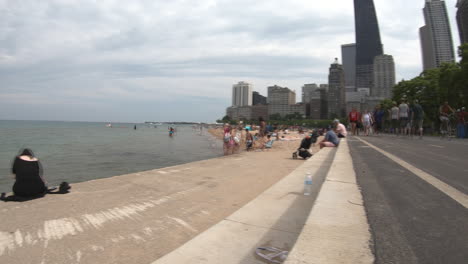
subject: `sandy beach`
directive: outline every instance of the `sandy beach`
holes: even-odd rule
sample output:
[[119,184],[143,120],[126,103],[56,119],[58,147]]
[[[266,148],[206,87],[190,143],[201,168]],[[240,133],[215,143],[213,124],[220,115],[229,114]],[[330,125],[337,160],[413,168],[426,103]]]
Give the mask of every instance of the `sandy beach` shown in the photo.
[[9,202],[0,204],[0,263],[150,263],[173,250],[231,214],[256,197],[302,164],[303,160],[293,160],[290,155],[299,145],[300,141],[276,141],[270,151],[250,152],[242,152],[235,155],[181,165],[172,167],[74,184],[70,194],[62,195],[49,195],[41,199],[21,203]]

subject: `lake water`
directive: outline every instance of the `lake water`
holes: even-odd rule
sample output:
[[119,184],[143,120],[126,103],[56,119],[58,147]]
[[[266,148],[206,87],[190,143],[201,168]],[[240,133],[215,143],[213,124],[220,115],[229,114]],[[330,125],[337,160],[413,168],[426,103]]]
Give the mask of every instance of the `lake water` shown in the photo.
[[44,175],[50,186],[58,185],[62,181],[73,183],[149,170],[222,156],[222,143],[209,136],[205,130],[202,134],[191,126],[176,126],[177,132],[174,137],[168,137],[168,125],[162,125],[156,128],[143,124],[137,124],[137,130],[133,129],[135,124],[113,124],[113,128],[107,128],[105,123],[30,121],[0,121],[0,192],[10,192],[14,181],[11,172],[12,161],[19,150],[26,147],[31,149],[40,160],[44,169]]

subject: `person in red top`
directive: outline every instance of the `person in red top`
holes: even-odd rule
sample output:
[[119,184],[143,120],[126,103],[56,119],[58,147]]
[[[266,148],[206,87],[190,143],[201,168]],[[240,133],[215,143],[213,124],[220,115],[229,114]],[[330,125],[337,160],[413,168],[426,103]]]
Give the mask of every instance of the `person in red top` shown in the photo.
[[350,112],[348,117],[350,124],[351,122],[351,126],[352,134],[355,135],[356,135],[357,128],[357,124],[360,117],[360,113],[358,112],[357,111],[355,107],[353,107],[351,112]]

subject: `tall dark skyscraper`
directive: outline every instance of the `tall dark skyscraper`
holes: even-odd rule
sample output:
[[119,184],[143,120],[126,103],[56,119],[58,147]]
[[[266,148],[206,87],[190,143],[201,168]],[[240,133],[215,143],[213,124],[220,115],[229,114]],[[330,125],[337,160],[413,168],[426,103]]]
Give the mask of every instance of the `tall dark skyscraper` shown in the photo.
[[457,5],[458,10],[457,13],[457,20],[459,31],[461,43],[468,43],[468,0],[458,0]]
[[356,36],[356,88],[367,88],[372,89],[373,85],[373,65],[375,57],[383,54],[383,46],[381,42],[379,27],[373,0],[354,0]]

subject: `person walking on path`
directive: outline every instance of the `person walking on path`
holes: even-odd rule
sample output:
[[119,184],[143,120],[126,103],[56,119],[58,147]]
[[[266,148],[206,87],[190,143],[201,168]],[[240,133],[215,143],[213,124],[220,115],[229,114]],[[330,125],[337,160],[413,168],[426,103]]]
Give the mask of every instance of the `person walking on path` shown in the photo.
[[380,105],[377,105],[375,110],[374,113],[374,121],[375,119],[374,126],[374,130],[375,134],[379,134],[383,128],[383,123],[385,112],[381,107]]
[[409,135],[408,122],[409,124],[409,107],[404,98],[399,106],[399,111],[400,129],[403,130],[399,132],[403,135]]
[[395,102],[393,102],[393,106],[390,110],[391,122],[391,126],[394,134],[398,135],[399,119],[399,107],[397,107],[397,103]]
[[414,134],[418,133],[420,138],[421,140],[423,136],[423,122],[425,113],[421,105],[420,105],[418,100],[415,100],[412,109],[412,114],[411,118],[414,131]]
[[468,113],[465,109],[465,107],[462,107],[461,111],[463,116],[464,116],[465,124],[465,138],[468,138]]
[[442,135],[444,135],[448,133],[450,120],[449,118],[450,114],[455,113],[455,112],[448,103],[446,100],[442,106],[440,106],[439,110],[441,125],[441,131]]
[[465,138],[465,132],[466,134],[465,127],[466,121],[465,116],[466,114],[459,109],[457,111],[457,122],[458,120],[457,127],[457,138]]
[[366,137],[367,136],[369,136],[372,123],[372,119],[371,114],[367,111],[369,110],[365,110],[363,115],[362,116],[362,122]]
[[357,131],[357,126],[359,118],[359,111],[358,113],[355,107],[353,107],[351,112],[349,114],[348,119],[351,125],[351,131],[354,137],[356,135]]

